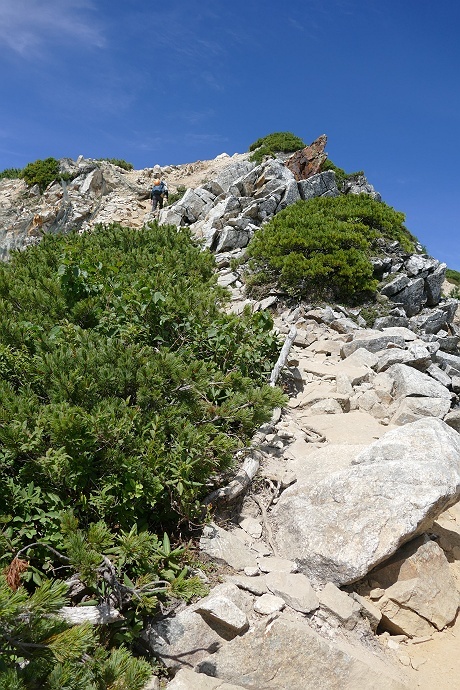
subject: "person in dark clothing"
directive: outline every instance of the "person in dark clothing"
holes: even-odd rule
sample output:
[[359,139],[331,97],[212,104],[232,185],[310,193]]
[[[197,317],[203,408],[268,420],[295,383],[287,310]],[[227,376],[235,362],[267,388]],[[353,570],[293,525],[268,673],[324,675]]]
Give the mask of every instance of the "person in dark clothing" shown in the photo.
[[150,197],[152,201],[152,212],[156,212],[157,206],[161,209],[163,205],[163,199],[162,194],[163,196],[165,186],[163,181],[160,180],[160,177],[154,180],[152,189],[150,193]]

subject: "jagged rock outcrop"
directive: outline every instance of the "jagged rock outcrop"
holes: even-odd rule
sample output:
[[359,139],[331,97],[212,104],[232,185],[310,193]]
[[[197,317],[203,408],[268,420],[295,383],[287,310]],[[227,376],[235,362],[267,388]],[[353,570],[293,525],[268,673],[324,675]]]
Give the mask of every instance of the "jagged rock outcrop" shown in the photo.
[[321,166],[327,158],[327,154],[325,150],[327,139],[326,135],[321,135],[310,145],[301,150],[294,153],[286,162],[286,166],[293,174],[297,181],[304,180],[320,172]]

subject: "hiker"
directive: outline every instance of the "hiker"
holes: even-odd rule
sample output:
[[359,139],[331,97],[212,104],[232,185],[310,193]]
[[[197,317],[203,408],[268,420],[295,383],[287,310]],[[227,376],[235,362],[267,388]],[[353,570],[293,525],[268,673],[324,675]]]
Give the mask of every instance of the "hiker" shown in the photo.
[[152,212],[156,212],[157,206],[161,209],[163,205],[163,198],[162,196],[164,192],[165,184],[158,176],[153,182],[153,186],[150,193],[150,197],[152,200]]

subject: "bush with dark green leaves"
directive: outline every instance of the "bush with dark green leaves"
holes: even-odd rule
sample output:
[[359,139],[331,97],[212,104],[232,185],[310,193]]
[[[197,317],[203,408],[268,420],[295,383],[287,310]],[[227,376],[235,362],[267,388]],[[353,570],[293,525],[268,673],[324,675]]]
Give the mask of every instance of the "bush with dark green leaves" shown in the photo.
[[375,241],[382,237],[388,240],[397,240],[407,251],[413,251],[414,239],[404,226],[404,214],[363,194],[341,196],[334,198],[318,198],[308,201],[300,201],[282,211],[256,233],[247,249],[247,255],[250,259],[247,280],[250,290],[262,292],[274,287],[280,288],[295,298],[310,297],[325,299],[358,299],[369,296],[376,288],[370,256],[379,251]]
[[110,602],[121,608],[126,619],[117,642],[133,641],[142,624],[142,612],[154,610],[159,597],[202,594],[202,584],[188,575],[183,546],[171,544],[165,529],[172,535],[180,523],[183,533],[189,519],[201,519],[201,498],[209,492],[209,480],[233,464],[236,450],[246,446],[255,429],[270,417],[273,407],[285,401],[281,392],[266,383],[280,348],[268,313],[228,315],[221,311],[228,294],[216,284],[213,255],[193,243],[188,230],[154,224],[135,231],[115,224],[80,235],[46,236],[40,245],[13,254],[9,263],[0,265],[0,477],[0,571],[25,564],[21,579],[31,593],[50,578],[66,579],[79,572],[86,598],[75,603]]
[[249,151],[253,152],[250,158],[251,161],[260,163],[264,156],[269,156],[274,157],[276,152],[294,152],[307,146],[300,138],[290,132],[276,132],[260,138],[250,145]]
[[44,160],[37,160],[34,162],[28,163],[22,171],[21,175],[29,186],[38,185],[41,192],[43,192],[46,187],[58,177],[59,173],[59,162],[54,158],[50,157]]

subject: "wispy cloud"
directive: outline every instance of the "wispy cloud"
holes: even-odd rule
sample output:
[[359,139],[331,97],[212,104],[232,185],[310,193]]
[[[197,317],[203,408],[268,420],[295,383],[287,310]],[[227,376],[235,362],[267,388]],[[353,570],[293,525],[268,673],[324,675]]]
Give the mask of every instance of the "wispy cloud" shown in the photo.
[[24,56],[35,58],[46,53],[46,47],[49,41],[60,43],[74,43],[80,46],[94,47],[101,48],[106,44],[101,27],[95,22],[91,12],[96,8],[91,0],[45,0],[0,0],[0,44],[5,46],[15,53]]

